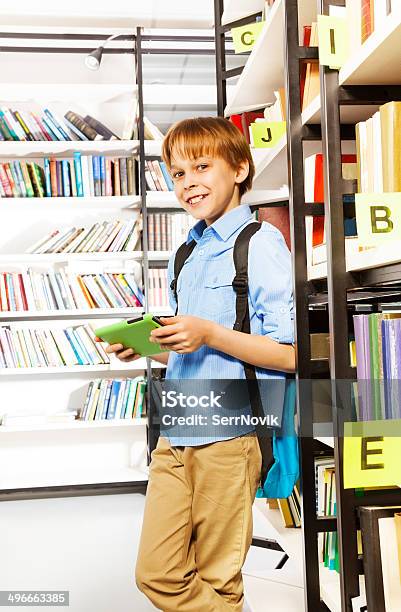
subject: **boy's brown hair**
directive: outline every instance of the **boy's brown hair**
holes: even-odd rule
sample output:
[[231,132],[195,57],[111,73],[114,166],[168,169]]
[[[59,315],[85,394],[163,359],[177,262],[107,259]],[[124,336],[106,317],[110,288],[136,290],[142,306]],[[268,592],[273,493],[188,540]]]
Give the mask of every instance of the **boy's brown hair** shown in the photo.
[[220,117],[198,117],[179,121],[170,127],[164,139],[162,147],[162,157],[169,171],[171,167],[171,156],[173,149],[184,159],[194,159],[204,156],[218,157],[224,159],[235,171],[241,162],[248,161],[249,165],[249,172],[247,177],[239,186],[240,197],[251,189],[255,170],[250,148],[240,130],[232,122]]

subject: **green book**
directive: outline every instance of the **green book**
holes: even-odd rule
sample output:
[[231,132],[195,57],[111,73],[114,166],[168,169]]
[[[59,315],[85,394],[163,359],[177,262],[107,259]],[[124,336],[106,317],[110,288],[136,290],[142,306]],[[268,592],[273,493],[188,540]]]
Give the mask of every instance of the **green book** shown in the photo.
[[371,381],[370,392],[372,395],[372,415],[375,420],[380,420],[383,418],[380,389],[380,366],[379,339],[378,326],[380,322],[379,317],[380,317],[379,313],[372,313],[368,315],[369,323],[369,339],[370,359]]

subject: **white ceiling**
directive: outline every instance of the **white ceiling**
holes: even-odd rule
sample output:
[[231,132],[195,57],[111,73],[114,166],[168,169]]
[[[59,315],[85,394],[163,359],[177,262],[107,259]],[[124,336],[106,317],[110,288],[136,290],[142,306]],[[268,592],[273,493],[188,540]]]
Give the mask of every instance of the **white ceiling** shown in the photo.
[[49,25],[96,27],[106,26],[111,28],[118,27],[129,28],[139,26],[158,28],[210,28],[213,24],[213,0],[111,0],[69,0],[65,1],[45,0],[19,0],[13,3],[0,2],[0,25],[26,25],[30,26]]

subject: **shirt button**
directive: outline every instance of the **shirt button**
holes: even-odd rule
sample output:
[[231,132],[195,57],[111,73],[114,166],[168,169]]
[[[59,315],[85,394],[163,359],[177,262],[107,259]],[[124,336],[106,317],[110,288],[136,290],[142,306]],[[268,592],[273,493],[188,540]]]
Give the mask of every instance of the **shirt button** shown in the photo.
[[283,315],[286,311],[287,310],[283,307],[280,308],[280,313],[283,313]]
[[201,248],[198,252],[199,255],[203,255],[204,254],[204,250],[202,249]]

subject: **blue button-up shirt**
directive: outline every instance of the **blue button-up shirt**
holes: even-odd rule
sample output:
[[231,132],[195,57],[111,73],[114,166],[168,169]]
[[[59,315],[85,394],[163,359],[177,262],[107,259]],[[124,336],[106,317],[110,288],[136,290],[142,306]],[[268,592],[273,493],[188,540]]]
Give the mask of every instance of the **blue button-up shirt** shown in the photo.
[[[177,283],[178,315],[191,315],[211,320],[227,328],[234,328],[236,296],[232,284],[235,273],[233,258],[233,249],[236,238],[242,229],[254,220],[249,206],[241,204],[228,212],[208,227],[204,221],[197,222],[189,233],[187,241],[196,240],[196,246],[181,270]],[[252,236],[249,246],[248,270],[249,284],[248,298],[251,333],[266,336],[280,343],[292,343],[294,339],[291,257],[281,232],[268,222],[263,222],[261,229]],[[197,352],[183,354],[170,352],[166,375],[166,379],[201,379],[205,380],[226,379],[245,379],[244,367],[240,360],[204,345]],[[205,429],[195,425],[188,436],[188,428],[180,430],[178,425],[160,433],[169,438],[171,445],[194,446],[243,435],[255,429],[253,424],[241,424],[228,433],[222,428]],[[285,379],[284,373],[256,367],[258,381],[273,379]],[[174,276],[174,253],[168,263],[168,282],[169,286]],[[176,304],[173,292],[169,289],[170,306],[175,312]],[[251,414],[249,402],[247,407],[240,409]]]

